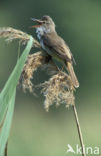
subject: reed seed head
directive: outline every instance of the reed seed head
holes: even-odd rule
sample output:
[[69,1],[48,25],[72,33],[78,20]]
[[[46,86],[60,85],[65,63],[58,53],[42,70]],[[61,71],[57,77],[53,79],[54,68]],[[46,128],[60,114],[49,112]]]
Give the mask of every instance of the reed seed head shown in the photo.
[[[16,29],[10,28],[12,27],[6,27],[8,28],[4,27],[2,28],[0,28],[0,38],[6,38],[6,41],[9,42],[10,42],[17,39],[20,41],[21,41],[22,44],[26,44],[29,40],[30,39],[30,35],[28,35],[28,34]],[[39,48],[41,47],[38,41],[33,38],[33,46]]]
[[27,88],[30,92],[33,92],[33,85],[31,81],[33,79],[34,73],[38,68],[39,67],[43,64],[44,64],[45,60],[45,57],[43,57],[42,52],[36,52],[35,54],[29,55],[23,69],[23,71],[20,78],[20,84],[22,84],[23,91],[25,92]]
[[71,81],[70,77],[68,75],[61,71],[58,72],[58,73],[54,75],[47,81],[42,84],[41,85],[42,89],[41,93],[42,92],[45,98],[44,105],[44,106],[47,112],[49,109],[49,107],[55,103],[57,107],[58,106],[61,104],[65,104],[67,108],[68,107],[71,105],[74,105],[75,98],[73,93],[74,89],[72,84]]
[[45,97],[44,106],[46,110],[47,111],[48,111],[50,106],[55,103],[57,107],[58,106],[61,104],[65,104],[67,108],[70,105],[74,105],[75,98],[74,95],[74,89],[70,76],[64,72],[59,70],[58,69],[51,59],[48,58],[48,55],[43,55],[43,52],[39,51],[41,52],[36,52],[35,54],[29,55],[29,56],[24,67],[23,71],[21,75],[20,81],[22,85],[23,90],[26,91],[27,88],[30,92],[33,92],[33,88],[35,88],[32,83],[31,80],[33,79],[34,73],[40,66],[42,68],[40,69],[47,71],[47,72],[51,77],[49,80],[44,82],[44,83],[37,85],[38,88],[40,88],[41,92],[44,96]]

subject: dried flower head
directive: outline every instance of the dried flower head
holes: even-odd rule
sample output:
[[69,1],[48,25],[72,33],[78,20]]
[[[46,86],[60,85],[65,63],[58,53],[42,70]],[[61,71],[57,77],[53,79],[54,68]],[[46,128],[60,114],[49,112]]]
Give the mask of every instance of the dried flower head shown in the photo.
[[[0,28],[0,38],[6,38],[6,41],[10,42],[16,39],[19,39],[20,40],[22,44],[26,44],[28,41],[30,37],[28,34],[16,29],[14,29],[10,27],[5,28],[4,26],[4,28]],[[38,41],[34,39],[33,38],[34,43],[33,41],[33,46],[36,47],[40,48],[41,47]]]
[[48,111],[50,106],[55,103],[56,103],[56,106],[59,106],[61,104],[66,104],[66,108],[67,107],[70,105],[74,105],[74,102],[75,100],[73,92],[74,90],[70,77],[65,73],[61,71],[60,71],[55,75],[54,75],[47,81],[40,85],[43,89],[42,90],[43,95],[44,93],[45,99],[44,106],[46,110],[47,111]]
[[27,60],[24,66],[23,71],[22,73],[19,81],[21,83],[19,83],[22,87],[24,92],[25,92],[27,88],[30,92],[33,92],[33,85],[31,81],[33,79],[34,73],[40,66],[41,68],[41,69],[46,71],[47,69],[47,73],[52,75],[53,74],[57,72],[58,71],[57,68],[52,61],[50,56],[45,53],[42,52],[42,51],[38,51],[40,52],[37,52],[28,56]]
[[27,60],[24,66],[23,71],[20,78],[20,82],[22,85],[23,90],[26,91],[27,88],[30,92],[33,92],[33,85],[31,81],[33,78],[33,74],[37,69],[39,67],[43,64],[44,64],[45,60],[45,58],[42,53],[43,52],[37,52],[33,54],[28,56]]
[[33,84],[31,80],[33,79],[34,73],[40,66],[42,68],[40,69],[47,71],[48,74],[51,75],[51,78],[43,83],[36,86],[42,88],[41,93],[45,96],[45,100],[44,105],[46,110],[48,111],[50,106],[55,103],[56,103],[56,106],[58,106],[61,104],[65,103],[67,108],[70,105],[74,105],[74,100],[75,100],[73,92],[74,92],[74,89],[70,76],[66,74],[66,73],[59,70],[53,62],[49,56],[40,51],[41,52],[37,52],[29,56],[24,66],[23,72],[22,72],[20,80],[20,84],[22,84],[22,87],[25,92],[27,88],[30,92],[33,92],[33,88],[35,88],[35,86],[33,86]]

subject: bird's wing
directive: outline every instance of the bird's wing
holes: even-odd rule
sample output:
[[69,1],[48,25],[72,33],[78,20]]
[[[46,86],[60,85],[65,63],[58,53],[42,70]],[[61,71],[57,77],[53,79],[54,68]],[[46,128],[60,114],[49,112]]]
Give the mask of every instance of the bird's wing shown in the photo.
[[45,46],[46,47],[50,50],[51,53],[55,53],[53,54],[56,55],[64,60],[72,62],[72,55],[69,48],[61,37],[60,37],[55,33],[51,33],[43,35],[42,40],[43,38],[43,43]]

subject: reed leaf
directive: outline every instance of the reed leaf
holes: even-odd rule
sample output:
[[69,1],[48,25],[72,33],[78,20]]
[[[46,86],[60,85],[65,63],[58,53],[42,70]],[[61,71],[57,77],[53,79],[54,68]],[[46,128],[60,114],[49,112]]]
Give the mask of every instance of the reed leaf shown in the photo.
[[1,93],[0,94],[0,124],[3,123],[3,124],[0,135],[0,156],[3,156],[5,146],[9,136],[9,133],[11,125],[12,118],[14,109],[15,97],[16,87],[17,85],[22,71],[26,60],[33,44],[33,39],[30,35],[30,38],[21,56],[17,62],[17,63],[9,78],[4,87]]
[[12,96],[10,102],[9,100],[7,112],[4,122],[1,132],[0,137],[0,156],[3,156],[4,154],[5,147],[9,136],[11,124],[12,123],[12,119],[14,110],[15,97],[16,93],[16,89],[15,89]]

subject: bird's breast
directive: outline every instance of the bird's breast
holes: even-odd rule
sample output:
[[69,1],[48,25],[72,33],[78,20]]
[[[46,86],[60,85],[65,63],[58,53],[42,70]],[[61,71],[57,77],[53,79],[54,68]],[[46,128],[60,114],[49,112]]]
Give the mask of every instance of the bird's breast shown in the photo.
[[45,51],[46,49],[46,48],[44,44],[42,39],[40,39],[41,48],[42,47]]
[[41,36],[42,38],[44,31],[43,33],[43,29],[44,28],[40,27],[36,29],[36,33],[39,40],[41,40]]

